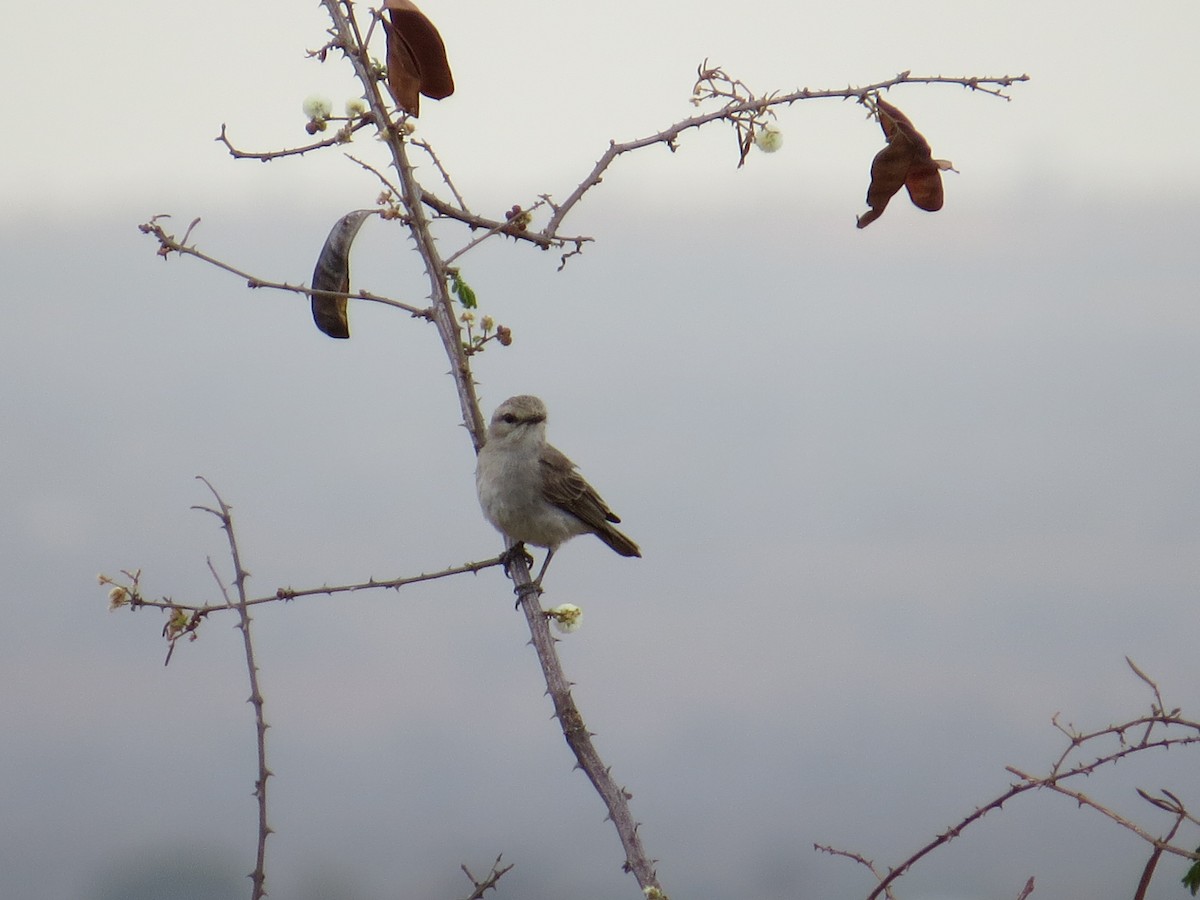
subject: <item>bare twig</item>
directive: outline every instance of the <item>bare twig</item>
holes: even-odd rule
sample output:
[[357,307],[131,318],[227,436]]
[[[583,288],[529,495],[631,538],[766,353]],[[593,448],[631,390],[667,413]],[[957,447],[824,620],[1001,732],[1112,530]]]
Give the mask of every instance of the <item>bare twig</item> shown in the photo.
[[[1154,702],[1151,708],[1160,713],[1166,713],[1167,711],[1160,691],[1157,683],[1142,671],[1134,662],[1130,657],[1126,656],[1125,660],[1130,669],[1134,672],[1136,676],[1146,684],[1152,691],[1154,695]],[[1170,714],[1177,714],[1180,710],[1177,708]]]
[[[1188,853],[1164,843],[1128,818],[1107,807],[1081,792],[1064,786],[1059,782],[1063,779],[1082,772],[1073,771],[1050,777],[1042,778],[1025,773],[1013,766],[1005,766],[1006,770],[1022,779],[1032,787],[1044,788],[1071,798],[1081,807],[1088,807],[1107,817],[1117,824],[1131,831],[1160,851],[1174,852],[1186,857]],[[1094,763],[1090,768],[1096,768]]]
[[561,236],[556,233],[551,235],[545,228],[540,231],[527,229],[523,231],[504,231],[509,222],[468,213],[442,200],[435,195],[423,190],[422,201],[439,216],[459,221],[473,228],[482,228],[492,233],[501,232],[515,240],[531,243],[544,250],[574,244],[578,253],[583,244],[593,242],[594,238],[587,236]]
[[412,144],[425,151],[442,177],[443,181],[454,196],[459,208],[464,212],[469,212],[465,201],[455,186],[449,174],[442,164],[431,145],[427,142],[415,139]]
[[[849,859],[867,868],[878,881],[882,881],[883,877],[877,869],[872,861],[859,853],[840,849],[814,842],[813,849],[820,852]],[[890,900],[896,900],[895,896],[889,887],[885,887],[885,896]]]
[[[165,256],[172,252],[193,257],[246,280],[248,287],[280,290],[310,296],[319,294],[323,297],[345,297],[365,300],[397,308],[409,313],[414,317],[431,319],[431,311],[363,290],[347,293],[320,291],[305,286],[267,280],[250,274],[230,264],[209,255],[182,241],[178,241],[159,224],[158,220],[167,216],[157,215],[139,226],[139,230],[154,237],[159,243],[159,255]],[[193,226],[200,220],[193,220]],[[189,227],[188,236],[193,228]]]
[[[248,574],[242,564],[232,521],[231,510],[208,480],[202,476],[198,476],[213,495],[218,505],[218,509],[202,506],[194,507],[217,515],[227,536],[234,572],[234,585],[237,595],[236,607],[239,612],[239,627],[242,634],[251,691],[249,701],[254,707],[258,765],[258,774],[254,792],[258,805],[258,839],[255,868],[251,875],[253,900],[265,897],[265,854],[267,837],[272,832],[267,821],[267,782],[272,773],[267,769],[265,739],[267,727],[264,714],[264,702],[258,680],[258,672],[250,630],[251,620],[248,609],[245,582]],[[217,581],[228,605],[233,606],[233,602],[218,576]]]
[[386,188],[388,192],[397,197],[401,195],[400,189],[393,184],[385,175],[372,165],[348,153],[347,158],[374,174]]
[[[549,237],[538,231],[512,229],[510,221],[493,219],[469,212],[456,193],[460,206],[450,204],[422,187],[422,202],[440,217],[458,221],[468,226],[471,230],[484,229],[486,234],[455,253],[444,262],[448,264],[484,239],[501,232],[508,237],[534,244],[544,250],[572,243],[578,248],[584,243],[594,241],[591,237],[581,236]],[[404,193],[374,166],[348,153],[348,158],[377,177],[391,195],[400,198]],[[543,194],[540,201],[548,203],[550,199]],[[529,211],[537,208],[542,203],[535,203]]]
[[423,191],[417,181],[408,155],[405,134],[390,118],[365,44],[349,3],[343,4],[342,0],[321,0],[332,21],[336,45],[344,52],[365,92],[367,103],[391,152],[401,191],[400,196],[408,210],[407,226],[425,266],[432,304],[427,316],[437,327],[444,349],[451,363],[451,373],[457,390],[462,418],[477,451],[485,438],[485,423],[480,409],[468,358],[463,352],[461,336],[453,300],[449,292],[445,267],[430,230],[423,203]]
[[610,819],[617,831],[626,855],[624,869],[634,875],[639,885],[649,895],[663,895],[652,861],[645,852],[639,834],[639,825],[633,818],[628,802],[632,795],[614,780],[610,769],[600,757],[571,693],[571,683],[565,675],[555,647],[556,641],[550,633],[548,619],[540,604],[541,589],[533,582],[525,559],[518,554],[511,561],[509,569],[517,596],[531,633],[531,640],[540,662],[547,688],[565,739],[576,757],[578,767],[584,771],[605,804]]
[[473,884],[475,890],[463,900],[481,900],[486,892],[491,889],[495,889],[497,883],[501,877],[513,868],[512,864],[501,866],[501,856],[497,856],[488,874],[482,879],[477,879],[470,871],[464,863],[460,868]]
[[[483,561],[468,563],[435,572],[384,580],[371,578],[364,582],[341,585],[299,589],[281,587],[272,594],[243,600],[240,604],[248,607],[266,603],[292,600],[301,597],[321,595],[330,596],[343,593],[352,593],[365,590],[394,589],[456,575],[476,572],[502,564],[502,557],[497,556]],[[231,608],[227,603],[217,604],[195,604],[181,603],[171,599],[151,600],[143,597],[135,590],[128,605],[132,608],[146,607],[189,612],[201,616]],[[116,583],[110,580],[104,583]]]
[[965,828],[982,818],[993,809],[1001,809],[1008,800],[1028,790],[1032,789],[1032,785],[1015,785],[1001,795],[985,805],[977,809],[954,826],[946,829],[916,852],[895,867],[891,868],[872,892],[868,896],[868,900],[873,900],[881,895],[890,896],[890,885],[924,857],[934,850],[958,837]]
[[[1005,769],[1022,780],[942,832],[888,872],[868,896],[868,900],[883,896],[891,897],[891,884],[929,853],[952,840],[990,811],[1002,808],[1007,801],[1028,792],[1044,789],[1069,797],[1082,807],[1093,809],[1150,844],[1154,851],[1142,875],[1147,884],[1163,851],[1190,860],[1200,860],[1200,853],[1172,844],[1172,840],[1182,821],[1200,824],[1199,820],[1186,810],[1177,796],[1166,789],[1159,798],[1139,790],[1139,795],[1157,808],[1172,814],[1176,821],[1166,837],[1158,838],[1148,829],[1076,789],[1066,786],[1064,782],[1088,776],[1129,756],[1147,751],[1200,743],[1200,722],[1182,718],[1177,709],[1165,713],[1158,686],[1130,662],[1130,667],[1154,692],[1151,714],[1089,732],[1079,732],[1071,726],[1064,726],[1054,716],[1053,725],[1068,738],[1068,746],[1054,762],[1046,776],[1035,776],[1010,765]],[[1082,760],[1077,757],[1084,747],[1091,749],[1096,743],[1107,739],[1116,742],[1116,748]],[[876,871],[861,855],[817,845],[817,849],[851,858]],[[1032,891],[1032,878],[1026,889]],[[1141,734],[1135,741],[1129,737]]]
[[231,156],[237,159],[255,159],[265,162],[284,157],[303,154],[316,150],[349,142],[353,133],[375,123],[370,117],[364,116],[351,120],[347,120],[346,124],[329,137],[302,147],[271,151],[244,151],[236,148],[228,138],[226,125],[222,123],[220,133],[215,140],[224,144]]
[[[485,233],[474,238],[465,245],[448,256],[444,262],[448,266],[479,244],[497,234],[504,234],[508,236],[513,236],[523,233],[513,227],[510,221],[494,223]],[[544,205],[544,201],[539,200],[523,211],[531,212]]]
[[[558,228],[565,217],[590,189],[601,183],[603,174],[617,157],[629,152],[660,143],[674,149],[677,139],[686,131],[719,121],[735,121],[747,114],[759,114],[779,105],[791,105],[800,101],[816,99],[855,99],[903,84],[950,84],[1008,99],[1000,89],[1029,79],[1029,75],[989,77],[912,76],[909,72],[902,72],[893,78],[866,85],[841,89],[810,90],[806,88],[786,93],[773,93],[764,97],[747,96],[739,100],[732,100],[718,109],[682,120],[657,133],[621,143],[612,141],[588,175],[555,210],[541,233],[556,237]],[[720,71],[701,67],[701,80]],[[745,87],[734,79],[728,79],[727,84]]]

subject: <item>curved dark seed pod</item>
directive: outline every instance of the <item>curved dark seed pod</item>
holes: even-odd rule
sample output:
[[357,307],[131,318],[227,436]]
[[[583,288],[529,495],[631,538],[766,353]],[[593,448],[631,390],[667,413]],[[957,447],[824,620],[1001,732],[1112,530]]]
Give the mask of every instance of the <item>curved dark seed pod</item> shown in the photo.
[[[364,209],[350,212],[338,220],[331,230],[318,257],[312,280],[312,287],[316,291],[344,294],[349,291],[349,254],[351,246],[365,218],[376,210]],[[349,333],[346,297],[321,293],[312,295],[311,304],[314,322],[323,333],[334,338],[349,338]]]

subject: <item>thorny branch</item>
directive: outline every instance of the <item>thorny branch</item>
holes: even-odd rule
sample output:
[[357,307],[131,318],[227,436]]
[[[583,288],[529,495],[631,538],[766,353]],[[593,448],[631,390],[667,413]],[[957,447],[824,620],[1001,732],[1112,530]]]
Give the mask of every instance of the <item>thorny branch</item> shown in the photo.
[[187,244],[187,239],[200,220],[194,219],[183,239],[178,240],[166,231],[158,221],[169,216],[157,215],[137,227],[142,233],[151,235],[159,241],[159,255],[165,258],[172,252],[194,257],[245,280],[249,288],[265,288],[291,292],[309,296],[320,293],[325,296],[345,296],[377,303],[403,310],[415,317],[429,319],[433,318],[430,310],[422,308],[363,290],[343,294],[327,291],[318,291],[305,286],[267,280],[250,274],[232,265],[198,250],[195,246]]
[[560,223],[590,189],[600,184],[605,171],[618,156],[662,142],[674,151],[680,136],[685,132],[717,121],[728,121],[738,131],[740,153],[739,166],[743,162],[755,129],[764,125],[766,116],[773,116],[771,109],[805,100],[822,99],[858,100],[902,84],[951,84],[1009,99],[1000,89],[1029,79],[1029,75],[989,77],[912,76],[907,70],[892,78],[866,85],[841,89],[811,90],[807,87],[796,91],[754,97],[741,81],[730,77],[719,68],[708,68],[707,61],[699,69],[692,102],[696,105],[709,100],[726,101],[720,108],[682,120],[657,133],[621,143],[612,142],[588,175],[555,210],[541,233],[555,236]]
[[550,634],[548,617],[540,605],[541,589],[533,583],[526,559],[518,553],[510,562],[510,571],[519,605],[527,620],[533,644],[543,671],[543,676],[565,739],[575,756],[579,767],[589,779],[605,804],[609,819],[616,829],[626,855],[624,869],[634,875],[647,897],[665,897],[651,859],[647,855],[640,839],[639,824],[634,819],[628,804],[633,795],[614,780],[610,769],[601,758],[571,693],[571,684],[562,668],[555,645],[558,641]]
[[[883,877],[872,861],[861,854],[853,851],[849,851],[814,842],[813,847],[815,851],[846,858],[867,868],[876,879],[882,881]],[[886,886],[885,893],[887,900],[897,900],[890,886]]]
[[265,162],[288,156],[301,156],[309,152],[350,142],[355,132],[374,124],[371,116],[360,116],[353,120],[347,120],[345,125],[329,137],[298,148],[260,152],[244,151],[234,146],[227,134],[227,129],[224,123],[216,140],[224,144],[232,157],[236,159],[255,159]]
[[469,214],[466,203],[455,186],[448,172],[444,167],[432,146],[427,141],[413,140],[413,145],[425,151],[430,158],[445,184],[454,196],[459,210]]
[[[1178,797],[1166,790],[1157,798],[1139,789],[1138,794],[1150,804],[1173,815],[1174,822],[1166,837],[1156,837],[1151,831],[1077,790],[1063,785],[1066,781],[1088,776],[1125,758],[1146,751],[1200,743],[1200,723],[1181,717],[1179,709],[1165,711],[1158,685],[1127,659],[1130,668],[1152,689],[1154,696],[1150,714],[1089,732],[1080,732],[1053,719],[1053,725],[1068,738],[1069,744],[1044,776],[1032,775],[1010,765],[1005,769],[1020,779],[1007,790],[944,831],[883,875],[862,855],[815,844],[814,849],[849,858],[868,868],[879,882],[866,899],[884,896],[892,898],[892,884],[932,851],[956,838],[968,827],[993,810],[1001,809],[1006,802],[1023,794],[1043,789],[1069,797],[1080,806],[1095,810],[1151,845],[1153,854],[1144,871],[1138,899],[1144,896],[1159,856],[1164,852],[1192,860],[1200,860],[1200,853],[1171,843],[1180,824],[1185,820],[1200,826],[1200,821],[1185,809]],[[1090,754],[1106,740],[1116,742],[1116,747],[1094,757],[1082,758],[1085,747]]]
[[[258,900],[266,896],[265,883],[265,854],[267,837],[271,831],[267,821],[267,782],[272,773],[267,769],[265,738],[267,727],[264,714],[264,702],[258,680],[258,672],[250,630],[251,619],[248,609],[245,584],[247,573],[243,566],[234,530],[230,508],[207,479],[199,477],[213,495],[218,508],[202,506],[193,507],[213,514],[218,518],[227,536],[234,572],[234,585],[237,595],[236,605],[239,615],[239,628],[242,634],[251,691],[249,701],[253,706],[255,717],[258,772],[254,793],[258,807],[258,839],[255,868],[251,874],[252,884],[252,900]],[[213,573],[229,607],[235,605],[214,568]]]
[[463,422],[477,451],[485,438],[485,425],[467,358],[463,351],[459,325],[447,284],[447,273],[425,214],[421,189],[408,156],[406,134],[392,119],[380,91],[379,80],[349,3],[344,4],[339,0],[321,0],[332,21],[333,43],[350,62],[361,85],[371,114],[381,128],[381,133],[390,151],[408,213],[407,226],[425,266],[432,304],[430,314],[451,364],[451,373],[457,390]]
[[501,877],[513,868],[512,864],[501,866],[501,856],[497,856],[488,874],[483,879],[477,879],[470,871],[465,864],[461,865],[461,869],[473,885],[474,891],[463,900],[481,900],[487,891],[496,888],[497,883]]
[[[245,599],[238,604],[248,607],[266,603],[292,600],[303,597],[322,595],[329,596],[366,590],[393,589],[467,573],[474,573],[502,564],[503,558],[498,556],[493,558],[461,565],[434,572],[388,579],[369,579],[364,582],[307,588],[280,587],[273,594]],[[142,573],[138,572],[122,572],[126,577],[126,584],[104,575],[101,583],[117,585],[124,592],[120,605],[127,605],[134,609],[146,607],[190,614],[195,623],[187,627],[187,632],[194,632],[199,620],[211,614],[233,608],[227,603],[206,603],[198,604],[182,603],[166,597],[157,600],[147,598],[141,593],[140,580]]]
[[[602,177],[617,156],[660,143],[674,151],[683,132],[717,122],[725,122],[734,128],[738,142],[739,167],[744,163],[757,131],[775,117],[774,108],[814,99],[863,100],[872,94],[906,84],[947,84],[1009,100],[1005,89],[1029,80],[1029,76],[914,76],[909,70],[870,84],[834,89],[800,89],[757,96],[744,83],[705,61],[699,68],[691,102],[697,106],[710,101],[723,104],[716,109],[684,119],[658,132],[623,142],[612,141],[588,174],[561,203],[552,202],[548,195],[544,198],[552,211],[543,228],[510,229],[507,222],[474,214],[468,208],[430,144],[423,141],[410,141],[427,152],[455,199],[453,204],[422,188],[420,201],[441,217],[456,220],[470,227],[528,242],[543,249],[575,247],[561,258],[560,268],[594,238],[560,233],[563,221],[588,192],[602,182]],[[301,148],[282,151],[251,152],[234,149],[223,125],[219,138],[236,157],[269,160],[347,142],[352,132],[376,121],[385,108],[375,81],[368,90],[371,109],[362,119],[346,126],[332,137]],[[319,56],[331,49],[342,49],[352,61],[356,58],[341,35],[328,43]],[[388,123],[380,128],[403,142],[390,119],[378,119]],[[371,66],[356,67],[361,80]],[[458,256],[479,242],[475,241],[453,254]]]

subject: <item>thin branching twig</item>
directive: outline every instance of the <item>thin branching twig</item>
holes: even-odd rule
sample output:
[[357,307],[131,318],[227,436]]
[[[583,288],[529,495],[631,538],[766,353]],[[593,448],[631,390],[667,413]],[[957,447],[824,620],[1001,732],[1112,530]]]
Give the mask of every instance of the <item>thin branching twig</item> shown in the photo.
[[[389,579],[370,578],[362,582],[306,588],[279,587],[274,593],[244,600],[244,605],[248,607],[263,604],[321,595],[330,596],[367,590],[391,589],[395,590],[407,586],[462,574],[474,573],[503,564],[503,558],[498,556],[489,559],[447,568],[439,571]],[[205,603],[199,604],[183,603],[170,598],[149,599],[142,596],[138,587],[125,585],[131,595],[128,604],[133,608],[143,607],[178,610],[203,616],[231,608],[225,603]],[[118,583],[110,579],[104,583]]]
[[253,159],[265,162],[289,156],[301,156],[306,153],[349,142],[353,133],[374,124],[370,117],[365,116],[347,121],[345,125],[330,136],[302,147],[269,151],[245,151],[234,146],[227,134],[227,126],[223,123],[219,134],[215,140],[223,143],[231,155],[236,159]]
[[[615,159],[624,154],[657,144],[664,144],[673,151],[680,136],[686,131],[721,121],[736,123],[747,114],[756,115],[775,107],[813,99],[857,99],[904,84],[946,84],[955,85],[1009,99],[1000,89],[1028,80],[1028,76],[973,77],[915,76],[903,71],[893,78],[865,85],[836,89],[811,90],[806,88],[786,93],[773,93],[767,96],[738,95],[717,109],[682,120],[656,133],[620,143],[613,140],[588,175],[555,210],[542,231],[543,235],[554,236],[562,222],[587,192],[601,183],[604,173]],[[714,76],[719,70],[701,66],[698,83]],[[714,95],[714,99],[724,99],[726,95]],[[734,78],[729,83],[740,85]]]
[[[884,877],[878,870],[872,861],[859,853],[838,848],[814,842],[813,849],[820,852],[849,859],[868,869],[878,882],[882,882]],[[884,890],[887,900],[897,900],[890,886],[885,886]]]
[[470,871],[465,864],[461,864],[461,869],[468,878],[472,882],[474,889],[464,900],[482,900],[486,892],[496,888],[497,883],[501,877],[513,868],[513,864],[501,865],[501,856],[497,856],[488,874],[481,879],[477,879]]
[[166,215],[156,215],[147,222],[140,225],[139,230],[154,237],[160,244],[159,255],[165,256],[172,252],[193,257],[246,280],[248,288],[263,288],[286,291],[309,296],[335,297],[342,296],[370,301],[402,310],[418,318],[432,318],[429,310],[363,290],[349,293],[340,293],[281,282],[271,281],[255,276],[217,258],[204,253],[186,242],[199,219],[192,220],[184,239],[178,240],[167,232],[159,222]]
[[663,894],[653,863],[645,852],[639,833],[639,825],[633,817],[627,801],[633,796],[613,778],[611,768],[602,761],[571,692],[571,683],[566,676],[556,649],[556,640],[550,633],[548,618],[540,603],[541,589],[533,583],[526,560],[518,554],[510,563],[510,573],[513,579],[519,605],[526,618],[549,695],[565,739],[575,756],[579,767],[589,779],[606,806],[608,817],[617,831],[626,855],[624,869],[634,875],[643,891]]
[[[1148,751],[1200,744],[1200,722],[1181,717],[1178,708],[1166,712],[1157,684],[1128,659],[1131,670],[1152,689],[1154,697],[1149,714],[1088,732],[1081,732],[1053,718],[1052,723],[1068,740],[1068,744],[1044,776],[1033,775],[1011,765],[1005,769],[1020,779],[1005,791],[940,833],[881,877],[874,866],[859,854],[816,845],[817,849],[849,858],[865,866],[876,876],[878,883],[866,900],[873,900],[881,896],[892,898],[892,884],[927,855],[956,838],[966,829],[992,811],[1001,809],[1009,800],[1028,793],[1045,790],[1071,798],[1079,807],[1094,810],[1151,845],[1152,854],[1143,872],[1139,896],[1144,896],[1160,856],[1164,852],[1190,860],[1200,860],[1199,853],[1171,843],[1182,821],[1200,823],[1185,807],[1176,795],[1165,789],[1159,798],[1139,789],[1138,794],[1153,806],[1173,815],[1173,825],[1165,837],[1157,837],[1152,830],[1065,783],[1087,777],[1128,757]],[[1106,741],[1115,742],[1116,748],[1097,752],[1096,747]],[[1032,892],[1032,878],[1026,888]]]
[[[242,564],[231,515],[231,510],[210,482],[202,476],[197,476],[210,491],[217,503],[217,509],[201,505],[194,508],[209,512],[218,518],[227,536],[234,573],[233,584],[237,593],[236,607],[238,612],[251,691],[249,701],[254,708],[258,770],[254,793],[258,806],[258,839],[255,868],[250,876],[252,880],[252,900],[258,900],[266,896],[265,883],[265,855],[267,838],[271,831],[267,819],[267,784],[271,773],[267,766],[265,737],[267,728],[264,712],[264,699],[259,685],[258,671],[250,629],[251,621],[248,608],[245,583],[248,574]],[[218,584],[225,597],[227,605],[235,606],[225,586],[218,577]]]

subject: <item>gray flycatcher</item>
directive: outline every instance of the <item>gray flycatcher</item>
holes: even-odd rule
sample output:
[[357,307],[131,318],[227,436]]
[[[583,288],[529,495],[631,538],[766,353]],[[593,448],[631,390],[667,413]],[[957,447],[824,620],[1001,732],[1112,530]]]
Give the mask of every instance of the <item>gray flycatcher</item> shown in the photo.
[[611,525],[621,521],[579,473],[572,461],[546,441],[547,406],[537,397],[522,395],[509,398],[496,409],[489,426],[487,440],[478,455],[476,478],[479,501],[486,519],[513,543],[529,543],[549,550],[535,583],[539,585],[552,556],[560,545],[578,534],[593,533],[622,557],[641,557],[639,546]]

